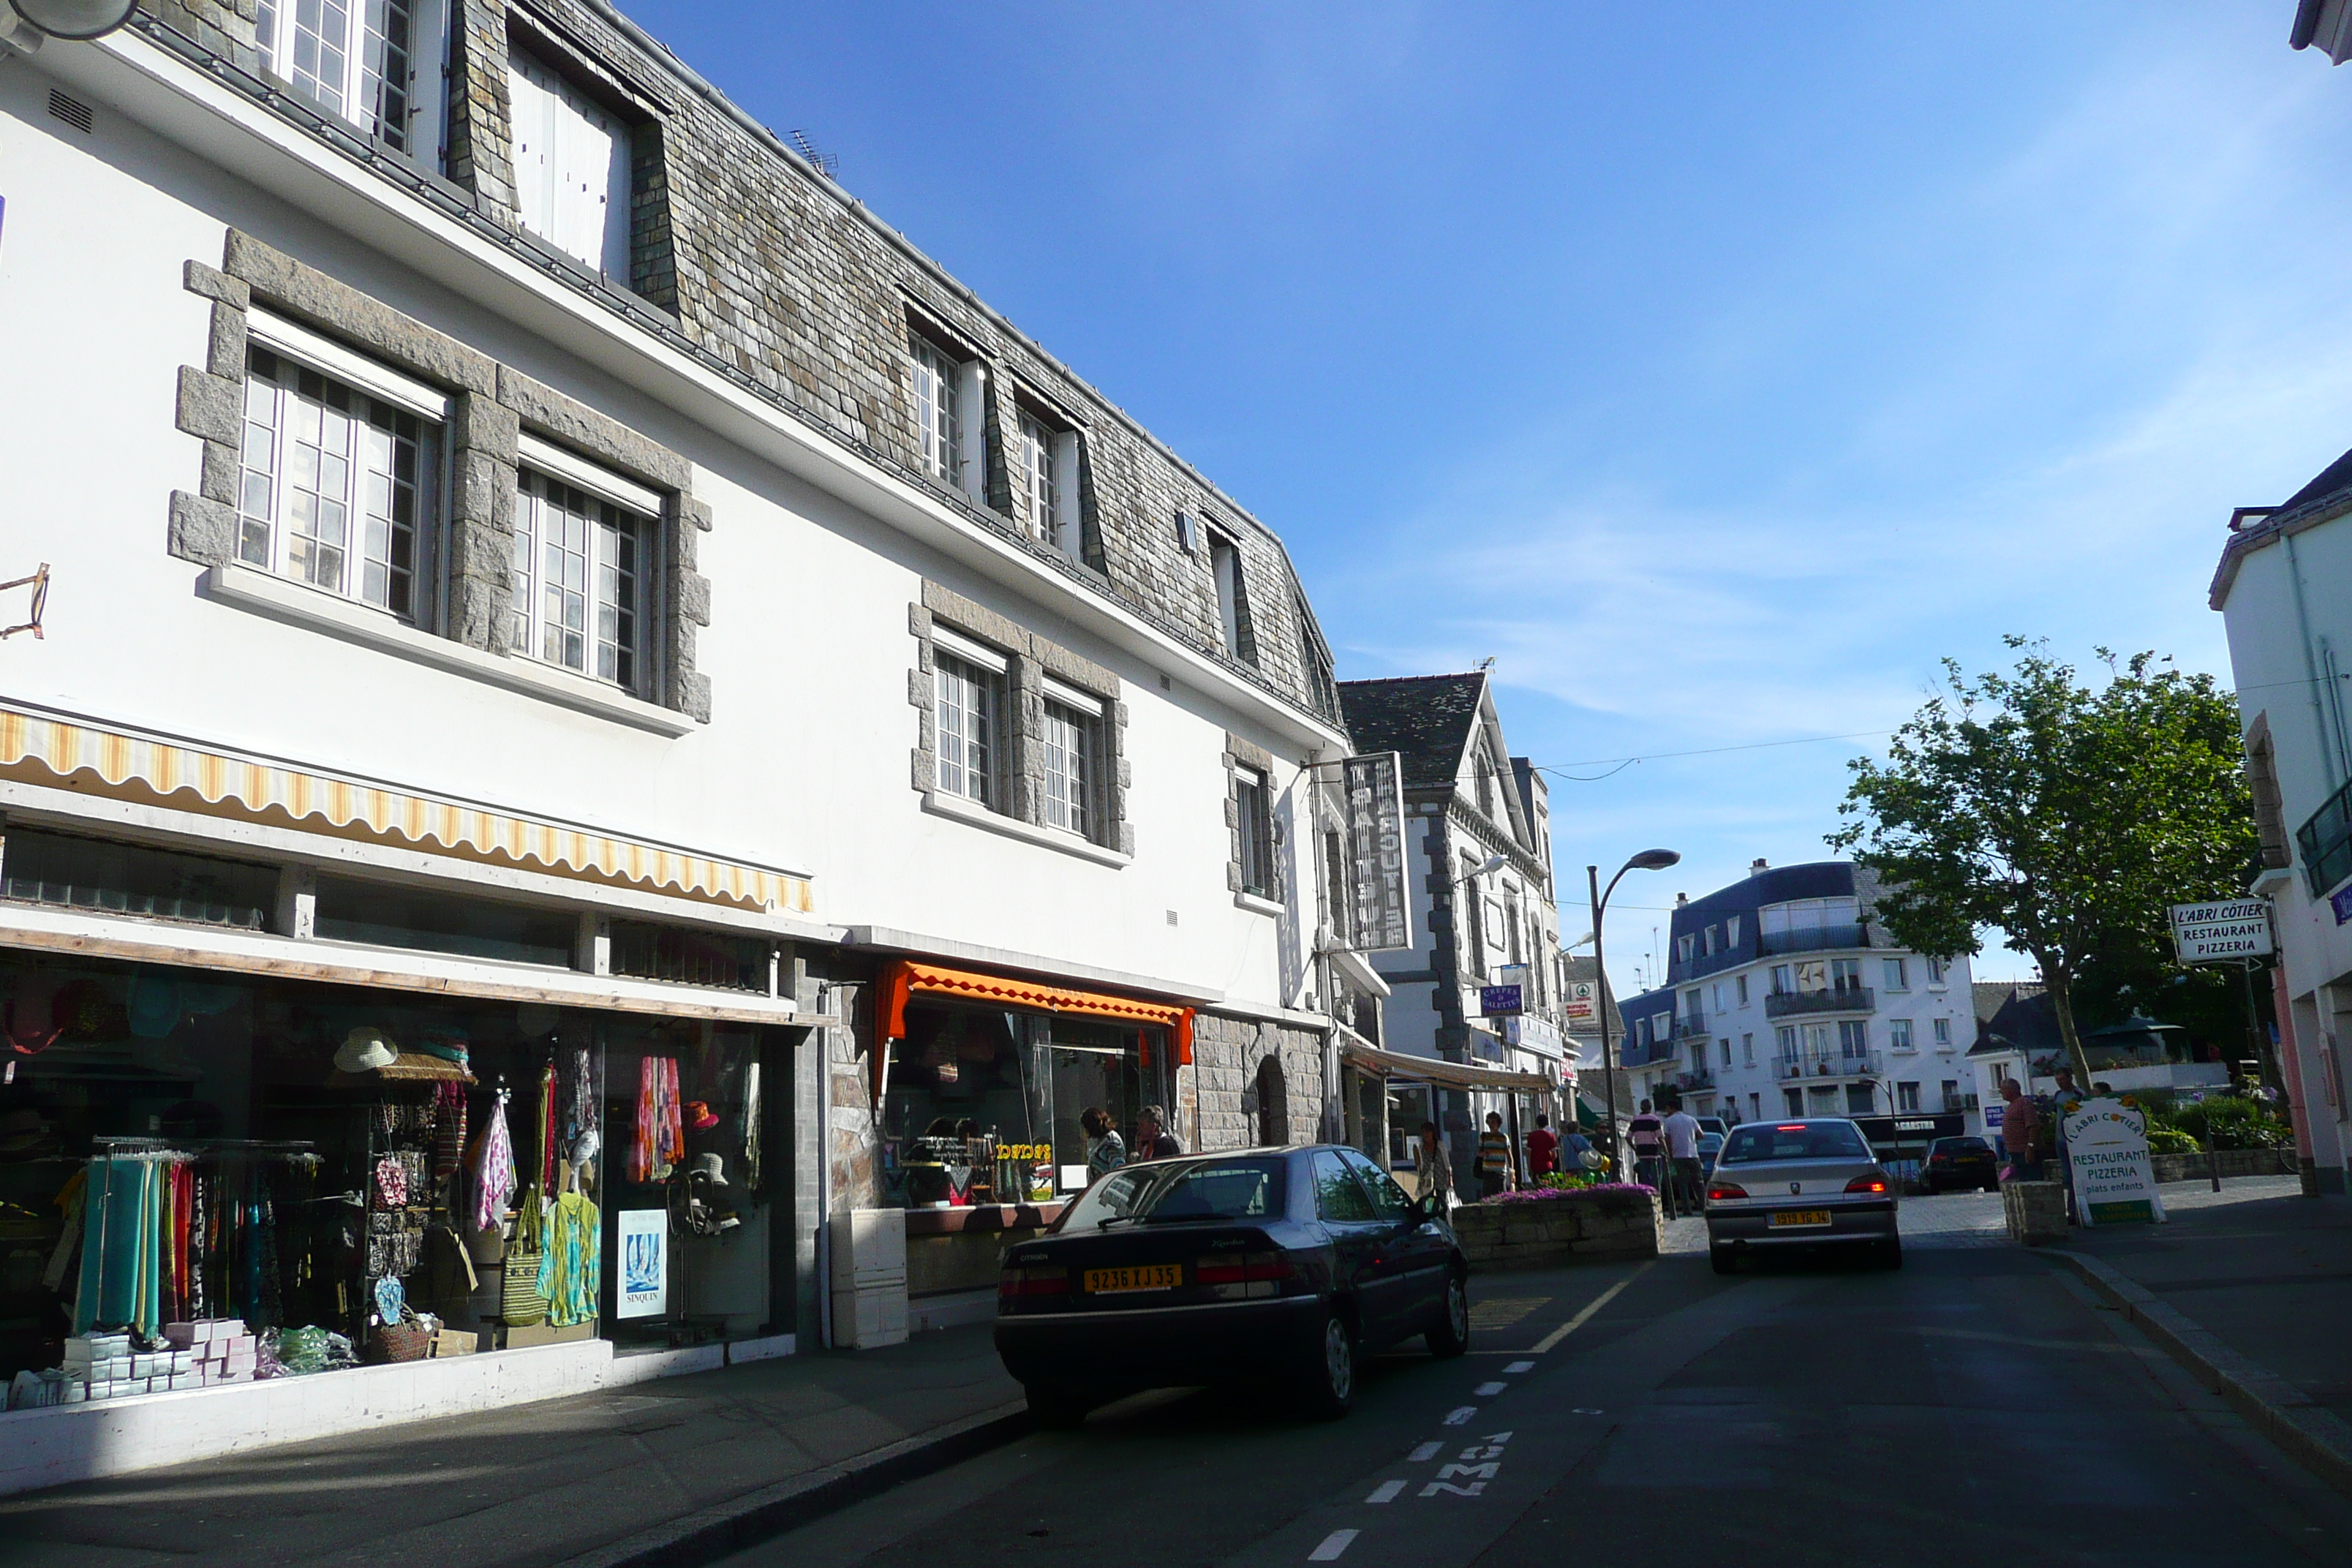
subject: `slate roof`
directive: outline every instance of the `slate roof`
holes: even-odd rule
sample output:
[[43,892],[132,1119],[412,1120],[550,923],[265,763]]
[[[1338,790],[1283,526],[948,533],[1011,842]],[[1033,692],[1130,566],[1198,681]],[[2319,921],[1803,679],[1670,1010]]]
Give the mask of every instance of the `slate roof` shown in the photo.
[[[2352,510],[2352,450],[2346,451],[2281,505],[2271,509],[2242,509],[2232,517],[2232,532],[2226,542],[2209,592],[2209,606],[2217,611],[2224,609],[2242,558],[2283,537],[2326,523]],[[2241,519],[2249,510],[2256,516]]]
[[2009,1050],[2022,1050],[2032,1060],[2063,1048],[2053,1009],[2042,984],[2028,983],[2001,982],[1973,982],[1970,989],[1979,1035],[1969,1055],[1988,1055]]
[[1391,751],[1401,753],[1404,785],[1408,788],[1450,787],[1456,782],[1472,728],[1476,723],[1486,675],[1471,673],[1343,681],[1338,684],[1344,721],[1358,754]]

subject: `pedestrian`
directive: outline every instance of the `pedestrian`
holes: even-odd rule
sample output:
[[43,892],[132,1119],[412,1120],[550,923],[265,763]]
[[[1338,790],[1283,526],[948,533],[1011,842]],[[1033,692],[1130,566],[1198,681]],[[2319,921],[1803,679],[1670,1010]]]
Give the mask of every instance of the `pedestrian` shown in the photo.
[[1625,1124],[1625,1140],[1632,1154],[1637,1182],[1660,1193],[1665,1199],[1669,1215],[1672,1211],[1672,1199],[1664,1172],[1664,1147],[1662,1119],[1653,1112],[1651,1100],[1640,1100],[1639,1112]]
[[1538,1114],[1536,1119],[1536,1128],[1527,1138],[1528,1169],[1531,1183],[1539,1184],[1542,1178],[1556,1173],[1559,1169],[1559,1139],[1550,1131],[1548,1114]]
[[2004,1079],[2000,1089],[2005,1103],[2000,1132],[2003,1147],[2009,1157],[2009,1179],[2012,1181],[2040,1181],[2042,1176],[2039,1151],[2043,1115],[2033,1100],[2025,1097],[2016,1079]]
[[2060,1108],[2092,1098],[2092,1092],[2082,1089],[2075,1084],[2072,1068],[2061,1066],[2055,1072],[2056,1086],[2052,1098]]
[[1424,1121],[1415,1148],[1416,1189],[1421,1197],[1434,1199],[1433,1208],[1440,1215],[1449,1212],[1453,1203],[1453,1184],[1449,1159],[1437,1124],[1433,1121]]
[[1090,1185],[1110,1171],[1127,1163],[1127,1152],[1124,1142],[1107,1113],[1100,1107],[1089,1107],[1083,1111],[1080,1119],[1082,1130],[1091,1141],[1087,1159]]
[[1591,1141],[1572,1121],[1559,1140],[1559,1155],[1561,1169],[1570,1176],[1590,1178],[1598,1173],[1602,1158]]
[[1700,1206],[1698,1142],[1700,1131],[1699,1121],[1677,1102],[1661,1125],[1671,1163],[1675,1208],[1685,1214],[1696,1214]]
[[1138,1114],[1134,1157],[1138,1160],[1153,1160],[1178,1156],[1184,1152],[1181,1142],[1165,1130],[1165,1117],[1161,1108],[1154,1104],[1143,1107]]
[[1495,1197],[1508,1188],[1512,1173],[1513,1154],[1510,1137],[1504,1130],[1501,1113],[1490,1111],[1486,1118],[1486,1127],[1479,1137],[1476,1167],[1483,1198]]

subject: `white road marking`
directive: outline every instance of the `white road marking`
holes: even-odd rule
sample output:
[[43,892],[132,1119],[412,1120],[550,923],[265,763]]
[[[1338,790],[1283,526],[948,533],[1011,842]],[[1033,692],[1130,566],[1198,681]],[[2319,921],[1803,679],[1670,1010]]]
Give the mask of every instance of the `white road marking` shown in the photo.
[[1370,1504],[1384,1504],[1391,1501],[1404,1489],[1407,1483],[1401,1479],[1391,1479],[1381,1484],[1364,1500]]
[[1478,1385],[1474,1391],[1479,1397],[1491,1397],[1504,1393],[1507,1385],[1501,1382],[1491,1382]]
[[1511,1362],[1504,1370],[1507,1376],[1523,1373],[1533,1369],[1535,1363],[1528,1360]]
[[1416,1447],[1407,1457],[1407,1463],[1423,1463],[1434,1458],[1442,1450],[1443,1445],[1440,1441],[1429,1441]]
[[1597,1415],[1604,1413],[1602,1409],[1598,1407],[1574,1407],[1570,1413],[1581,1415]]
[[1653,1260],[1640,1265],[1634,1271],[1591,1302],[1567,1322],[1546,1336],[1533,1347],[1533,1353],[1539,1354],[1547,1352],[1582,1326],[1603,1307],[1643,1273],[1655,1265]]
[[1444,1417],[1442,1424],[1450,1426],[1457,1426],[1465,1425],[1477,1413],[1477,1406],[1465,1406],[1456,1408]]
[[1342,1529],[1331,1532],[1310,1552],[1307,1560],[1311,1562],[1328,1562],[1339,1559],[1360,1532],[1355,1529]]

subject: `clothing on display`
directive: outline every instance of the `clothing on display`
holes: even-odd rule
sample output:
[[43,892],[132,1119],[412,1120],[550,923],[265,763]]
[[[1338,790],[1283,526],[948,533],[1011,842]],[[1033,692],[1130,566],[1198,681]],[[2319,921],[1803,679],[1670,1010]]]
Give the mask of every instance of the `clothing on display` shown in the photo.
[[567,1327],[594,1317],[601,1274],[601,1216],[596,1205],[583,1194],[572,1192],[559,1195],[547,1211],[544,1246],[538,1279],[538,1291],[546,1302],[546,1321],[553,1327]]
[[682,1111],[677,1058],[649,1056],[641,1058],[639,1092],[635,1109],[635,1124],[627,1173],[630,1181],[641,1184],[665,1182],[685,1153]]

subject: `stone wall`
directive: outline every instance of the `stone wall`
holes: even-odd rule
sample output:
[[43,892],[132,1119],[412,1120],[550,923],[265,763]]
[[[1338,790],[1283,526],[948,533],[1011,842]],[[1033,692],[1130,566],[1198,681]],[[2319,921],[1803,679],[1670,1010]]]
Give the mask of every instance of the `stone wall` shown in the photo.
[[1457,1239],[1474,1272],[1552,1267],[1581,1261],[1658,1256],[1664,1220],[1655,1194],[1645,1191],[1612,1189],[1551,1198],[1480,1203],[1457,1207],[1451,1217]]
[[[2285,1168],[2276,1150],[2221,1150],[2213,1157],[2223,1178],[2285,1173]],[[2204,1152],[2190,1153],[2152,1153],[2150,1157],[2154,1178],[2158,1184],[2210,1180],[2212,1169]]]
[[[1324,1099],[1322,1035],[1307,1030],[1255,1020],[1231,1018],[1202,1011],[1194,1020],[1192,1083],[1197,1127],[1185,1138],[1189,1147],[1203,1152],[1246,1147],[1265,1142],[1311,1142],[1319,1139]],[[1280,1067],[1283,1094],[1281,1137],[1261,1139],[1259,1088],[1263,1066],[1270,1058]]]
[[[540,0],[526,10],[499,0],[456,0],[445,166],[427,168],[335,125],[327,143],[354,156],[403,164],[465,205],[476,228],[501,237],[547,273],[810,423],[855,452],[1079,581],[1108,594],[1236,674],[1305,710],[1338,719],[1325,650],[1282,542],[1245,510],[774,136],[740,121],[725,100],[662,49],[643,47],[603,0]],[[630,255],[623,275],[594,277],[520,230],[515,213],[505,48],[512,37],[633,121]],[[919,453],[911,383],[910,337],[919,328],[986,367],[982,403],[964,422],[972,430],[1013,431],[1023,406],[1080,436],[1079,494],[1067,499],[1083,523],[1080,560],[1043,540],[1023,484],[1008,482],[1004,443],[993,443],[977,498],[927,473]],[[209,69],[221,84],[314,135],[321,122],[288,83],[270,77],[254,46],[254,0],[146,0],[137,25],[153,40]],[[1210,553],[1199,527],[1188,545],[1176,521],[1180,512],[1214,528],[1239,549],[1250,625],[1244,658],[1227,654]]]

